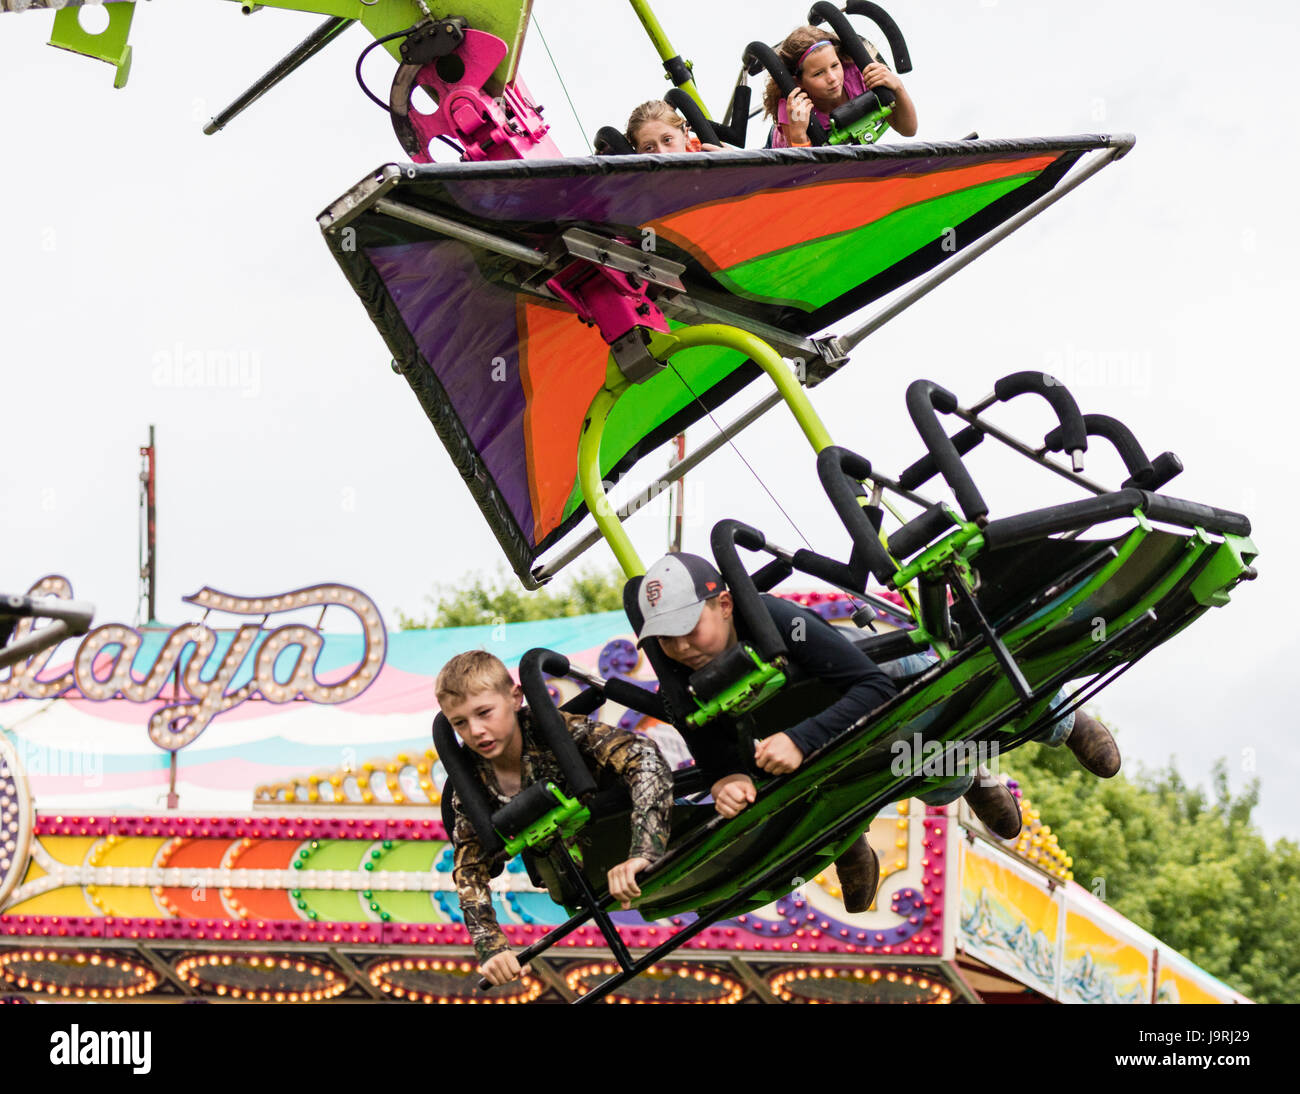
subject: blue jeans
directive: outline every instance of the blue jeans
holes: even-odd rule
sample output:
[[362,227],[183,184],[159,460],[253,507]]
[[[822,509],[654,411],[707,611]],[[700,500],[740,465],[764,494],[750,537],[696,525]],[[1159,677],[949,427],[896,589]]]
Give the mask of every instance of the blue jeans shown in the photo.
[[[971,772],[951,780],[935,790],[917,796],[924,804],[936,806],[945,805],[965,795],[974,783],[975,773]],[[929,651],[910,655],[881,665],[881,669],[894,679],[923,672],[938,661],[937,656]],[[1072,711],[1050,724],[1037,739],[1042,743],[1056,748],[1062,744],[1073,728],[1075,717]],[[1064,691],[1058,691],[1049,704],[1049,709],[1056,710],[1070,697]]]

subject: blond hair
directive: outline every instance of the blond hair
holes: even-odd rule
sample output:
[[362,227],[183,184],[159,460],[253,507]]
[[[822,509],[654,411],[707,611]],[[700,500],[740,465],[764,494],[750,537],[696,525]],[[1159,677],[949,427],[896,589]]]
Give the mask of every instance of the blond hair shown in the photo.
[[659,121],[670,126],[681,129],[689,137],[689,127],[687,121],[668,103],[662,99],[647,101],[634,109],[629,118],[624,136],[635,149],[637,142],[635,134],[641,126],[651,121]]
[[435,694],[439,707],[445,707],[450,703],[463,701],[473,695],[486,691],[495,691],[508,695],[513,691],[514,683],[504,663],[494,655],[484,650],[472,650],[454,656],[441,669],[435,681]]

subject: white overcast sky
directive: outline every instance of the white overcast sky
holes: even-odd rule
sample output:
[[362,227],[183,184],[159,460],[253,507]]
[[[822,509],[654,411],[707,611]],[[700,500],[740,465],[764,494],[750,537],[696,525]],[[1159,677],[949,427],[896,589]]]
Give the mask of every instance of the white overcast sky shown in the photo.
[[[115,91],[108,66],[46,47],[52,13],[0,14],[0,186],[6,210],[0,284],[5,452],[0,481],[6,533],[0,589],[19,591],[46,572],[63,572],[104,621],[135,618],[138,448],[158,426],[160,617],[188,619],[181,597],[204,585],[253,596],[332,579],[365,588],[395,626],[397,609],[418,610],[431,586],[492,565],[500,552],[434,433],[321,240],[314,214],[380,163],[403,158],[384,115],[358,93],[351,69],[368,36],[357,27],[214,138],[201,125],[316,25],[320,17],[265,9],[250,18],[216,0],[162,0],[137,6],[131,83]],[[847,371],[812,394],[836,439],[895,471],[921,453],[902,404],[907,382],[925,375],[973,402],[1001,375],[1026,368],[1056,371],[1087,411],[1123,418],[1152,454],[1172,448],[1188,467],[1168,492],[1247,512],[1254,522],[1261,577],[1128,674],[1098,701],[1129,759],[1156,766],[1174,757],[1185,776],[1204,781],[1215,757],[1226,757],[1236,789],[1254,772],[1264,780],[1259,819],[1267,835],[1300,837],[1293,575],[1284,544],[1297,533],[1296,351],[1295,48],[1299,19],[1292,3],[1042,3],[1029,0],[897,0],[888,6],[907,35],[916,68],[907,78],[925,139],[1135,131],[1136,150],[861,345]],[[665,89],[659,63],[626,4],[539,0],[534,10],[588,134]],[[748,40],[777,40],[802,18],[800,3],[660,0],[655,10],[719,114]],[[794,427],[774,414],[744,435],[738,446],[808,538],[839,550],[844,537],[813,481],[810,454]],[[740,461],[725,451],[691,479],[688,549],[704,550],[713,520],[738,515],[792,545],[797,535]],[[996,515],[1064,498],[1054,477],[982,451],[974,467]],[[566,153],[587,150],[539,37],[529,37],[522,70]],[[226,386],[178,387],[168,366],[194,352],[230,355],[244,367]],[[647,558],[663,549],[662,520],[642,515],[630,528]],[[1032,436],[1050,423],[1032,406],[1003,418]],[[382,94],[393,64],[377,52],[367,70]],[[1118,462],[1098,452],[1088,470],[1118,482]]]

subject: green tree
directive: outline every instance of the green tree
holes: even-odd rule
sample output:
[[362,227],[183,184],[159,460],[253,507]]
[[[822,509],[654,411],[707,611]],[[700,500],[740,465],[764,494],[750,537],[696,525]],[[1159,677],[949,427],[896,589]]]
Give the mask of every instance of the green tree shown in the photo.
[[400,630],[485,625],[577,616],[622,609],[622,591],[625,580],[619,573],[587,567],[578,571],[562,584],[533,591],[523,590],[515,577],[500,569],[492,576],[474,573],[452,584],[435,586],[434,594],[424,597],[433,610],[417,617],[398,610]]
[[1250,819],[1258,800],[1258,782],[1252,780],[1240,795],[1231,794],[1225,760],[1215,764],[1210,791],[1186,784],[1174,766],[1100,781],[1080,769],[1066,750],[1030,744],[1008,755],[1003,767],[1020,780],[1025,793],[1071,857],[1075,881],[1103,896],[1107,903],[1206,970],[1258,1002],[1300,1002],[1300,950],[1293,942],[1300,934],[1300,845],[1283,838],[1270,847]]

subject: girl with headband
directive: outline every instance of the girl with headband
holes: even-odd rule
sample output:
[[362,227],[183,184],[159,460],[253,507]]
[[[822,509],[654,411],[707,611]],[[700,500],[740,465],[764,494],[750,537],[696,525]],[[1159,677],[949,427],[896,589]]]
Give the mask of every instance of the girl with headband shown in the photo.
[[[831,111],[871,89],[886,87],[894,93],[896,102],[889,120],[891,127],[904,136],[915,136],[918,127],[915,107],[899,76],[878,59],[861,70],[840,55],[838,37],[824,30],[806,24],[792,32],[776,50],[791,72],[798,87],[784,100],[774,81],[769,80],[764,95],[765,112],[776,121],[771,147],[804,147],[810,145],[807,126],[814,115],[824,128],[829,129]],[[878,58],[880,54],[867,42],[868,54]]]

